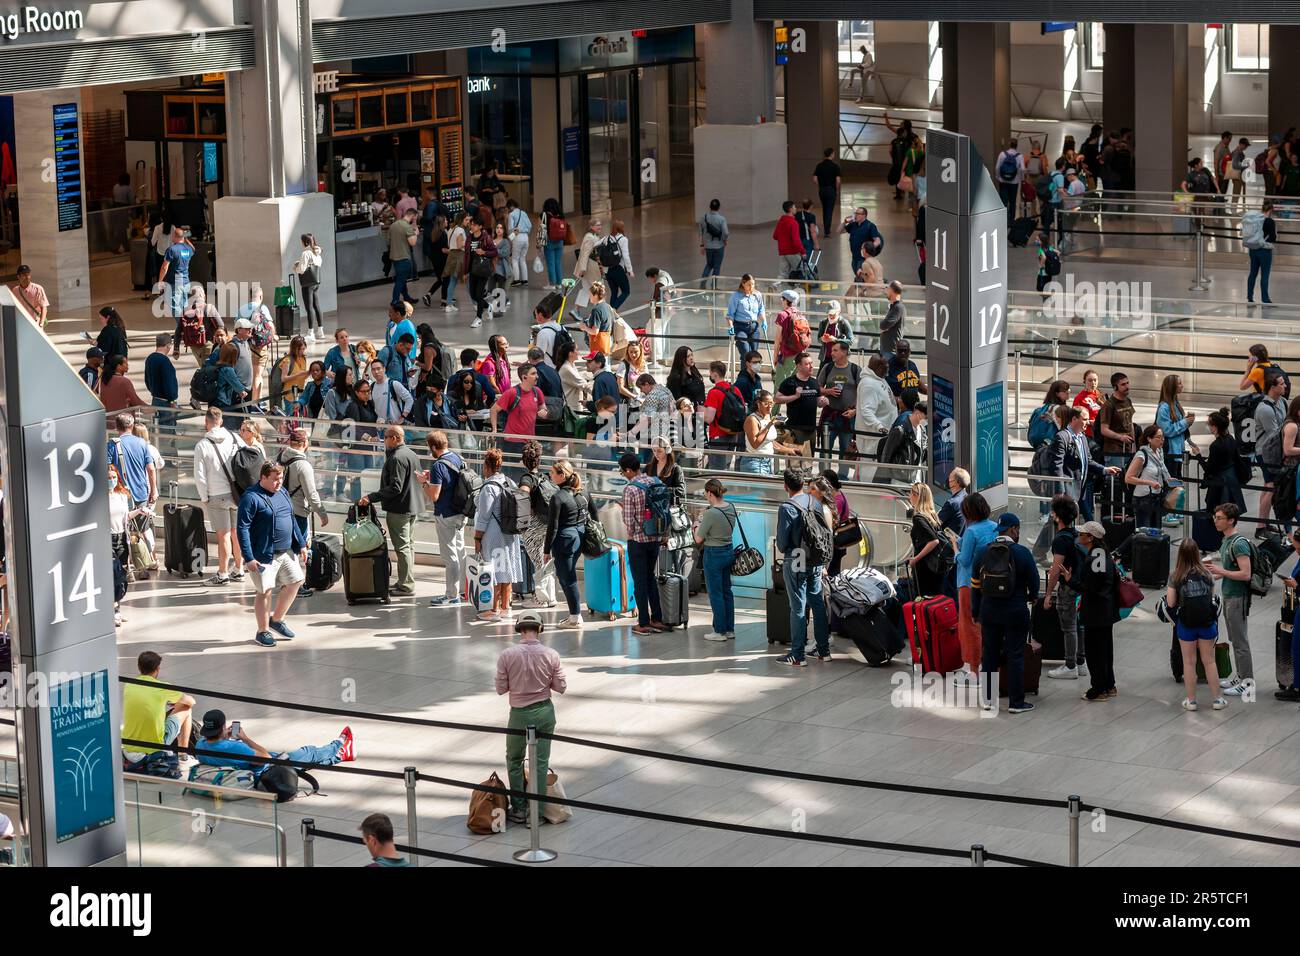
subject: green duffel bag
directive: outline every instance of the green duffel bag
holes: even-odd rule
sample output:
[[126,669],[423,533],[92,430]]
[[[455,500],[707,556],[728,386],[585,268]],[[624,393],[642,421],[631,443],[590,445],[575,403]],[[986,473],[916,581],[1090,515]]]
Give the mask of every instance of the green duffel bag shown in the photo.
[[366,516],[358,516],[358,508],[354,505],[349,510],[348,517],[343,529],[343,542],[345,553],[356,555],[367,554],[385,547],[385,536],[373,509],[368,509]]

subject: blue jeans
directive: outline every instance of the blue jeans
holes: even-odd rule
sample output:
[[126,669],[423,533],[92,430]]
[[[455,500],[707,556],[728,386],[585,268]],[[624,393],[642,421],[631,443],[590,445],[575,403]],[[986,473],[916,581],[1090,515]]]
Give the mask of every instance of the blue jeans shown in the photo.
[[333,765],[339,763],[339,754],[342,748],[341,741],[336,740],[325,746],[303,746],[285,753],[274,754],[277,758],[305,763],[323,765]]
[[579,594],[577,584],[577,565],[581,550],[581,538],[579,530],[575,525],[558,530],[552,545],[552,551],[557,577],[567,603],[570,615],[578,615],[580,611]]
[[[838,467],[837,474],[842,479],[848,478],[849,468],[843,462],[854,436],[852,429],[852,420],[840,418],[834,424],[828,425],[826,429],[826,451],[828,455],[838,448],[838,458],[841,463]],[[839,425],[838,422],[849,422],[847,426]]]
[[703,565],[707,591],[712,611],[712,626],[715,634],[733,634],[735,630],[735,602],[732,587],[730,568],[734,557],[734,549],[729,546],[707,546],[702,549]]
[[185,311],[189,282],[188,274],[176,274],[171,277],[172,281],[170,292],[171,313],[173,318],[179,320]]
[[394,282],[391,303],[398,306],[405,301],[412,301],[407,292],[407,284],[413,276],[413,266],[410,257],[393,262],[393,272]]
[[633,580],[639,626],[646,627],[651,621],[662,622],[662,611],[656,579],[656,567],[662,542],[658,541],[648,543],[629,539],[627,543],[627,552]]
[[798,572],[793,569],[794,562],[787,556],[783,568],[783,575],[789,600],[790,610],[791,655],[797,660],[804,660],[807,635],[805,616],[809,608],[812,612],[815,646],[820,653],[829,654],[829,634],[827,610],[824,598],[821,565]]
[[547,268],[548,284],[558,286],[562,281],[562,260],[564,245],[563,240],[548,240],[545,247],[545,259]]
[[446,278],[444,281],[442,296],[442,301],[444,305],[449,304],[454,304],[454,293],[458,281],[458,277],[454,275]]
[[737,471],[744,473],[763,475],[773,475],[773,462],[771,458],[759,456],[740,456],[737,463]]
[[742,364],[749,352],[758,351],[759,327],[757,323],[750,321],[735,321],[733,325],[735,342]]
[[1264,303],[1270,303],[1269,282],[1273,253],[1272,249],[1249,249],[1249,256],[1250,267],[1247,284],[1247,301],[1253,301],[1257,276],[1260,280],[1261,297]]
[[718,439],[709,439],[706,443],[706,448],[715,449],[706,455],[706,469],[712,471],[727,471],[736,447],[736,436],[726,436]]
[[622,264],[608,267],[605,278],[610,292],[609,304],[616,312],[631,294],[629,278]]
[[726,247],[714,249],[705,248],[705,266],[701,278],[707,277],[711,275],[716,276],[720,276]]

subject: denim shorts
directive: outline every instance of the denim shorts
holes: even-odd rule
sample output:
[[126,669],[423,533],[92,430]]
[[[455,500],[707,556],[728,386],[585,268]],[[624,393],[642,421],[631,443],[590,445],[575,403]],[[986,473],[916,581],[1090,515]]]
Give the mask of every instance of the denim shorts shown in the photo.
[[1260,464],[1260,468],[1264,485],[1265,484],[1273,484],[1276,476],[1276,471],[1273,469],[1261,463]]
[[1184,642],[1193,643],[1200,640],[1216,640],[1218,636],[1217,622],[1203,627],[1186,627],[1181,622],[1176,624],[1176,633],[1179,640]]

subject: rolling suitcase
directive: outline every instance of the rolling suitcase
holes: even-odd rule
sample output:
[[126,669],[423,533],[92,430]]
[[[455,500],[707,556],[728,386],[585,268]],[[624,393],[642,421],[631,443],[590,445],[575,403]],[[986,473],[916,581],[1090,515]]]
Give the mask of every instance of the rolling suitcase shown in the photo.
[[903,609],[904,623],[911,646],[913,662],[921,664],[924,671],[930,673],[947,673],[962,668],[963,662],[957,631],[958,610],[956,602],[947,597],[937,597],[907,604]]
[[1149,533],[1149,528],[1133,536],[1131,553],[1132,569],[1132,577],[1135,583],[1145,588],[1162,587],[1167,585],[1170,569],[1170,538],[1161,531],[1154,534]]
[[[767,639],[769,644],[777,644],[790,645],[792,641],[790,626],[790,609],[788,593],[783,589],[767,590],[765,601],[765,614],[767,629]],[[805,624],[809,620],[811,612],[805,611]]]
[[1290,546],[1282,539],[1281,535],[1270,532],[1255,540],[1255,546],[1260,553],[1272,559],[1272,565],[1275,572],[1281,568],[1283,562],[1292,556],[1294,552]]
[[1030,240],[1039,227],[1039,220],[1034,217],[1022,217],[1013,221],[1008,233],[1008,244],[1014,247],[1024,247]]
[[1055,606],[1049,609],[1045,608],[1041,598],[1035,601],[1031,613],[1031,624],[1030,633],[1032,642],[1037,642],[1040,647],[1039,660],[1064,661],[1064,637],[1058,612]]
[[865,613],[840,618],[840,633],[852,641],[869,666],[881,666],[890,662],[906,645],[903,637],[889,613],[882,605],[867,609]]
[[1215,528],[1212,517],[1204,512],[1198,512],[1193,517],[1191,535],[1202,553],[1214,552],[1218,550],[1222,542],[1222,533]]
[[340,558],[333,545],[324,539],[313,537],[311,552],[306,570],[306,587],[313,591],[324,591],[332,587],[339,579],[342,573]]
[[202,574],[208,562],[208,540],[203,511],[199,506],[179,503],[176,482],[171,482],[171,500],[164,508],[164,566],[168,572],[183,577]]
[[277,336],[290,338],[296,333],[297,303],[291,276],[289,285],[274,288],[275,314],[275,326]]
[[358,506],[354,505],[349,508],[345,526],[345,542],[347,525],[356,525],[361,520],[371,520],[379,531],[380,545],[372,550],[355,553],[347,551],[345,546],[342,562],[344,595],[349,606],[363,600],[376,600],[389,603],[389,588],[390,562],[386,538],[372,508],[366,509],[367,515],[362,519]]
[[611,620],[636,608],[634,589],[625,542],[610,539],[611,549],[599,558],[584,560],[584,582],[586,602],[590,610]]
[[[1170,659],[1171,673],[1175,682],[1182,683],[1184,678],[1184,669],[1181,648],[1175,625],[1172,629]],[[1233,671],[1230,644],[1220,641],[1215,646],[1217,671],[1220,679],[1230,677]],[[1205,672],[1198,653],[1195,669],[1198,683],[1207,683]]]
[[682,626],[689,626],[690,604],[686,578],[680,574],[670,573],[660,573],[657,580],[663,623],[673,627]]
[[[1038,645],[1031,639],[1026,645],[1023,659],[1024,679],[1024,693],[1037,695],[1039,693],[1044,652],[1042,647]],[[999,697],[1009,697],[1006,669],[1005,654],[999,668]],[[1055,614],[1054,610],[1049,613]]]
[[1279,618],[1275,628],[1275,663],[1276,677],[1280,690],[1285,690],[1292,685],[1294,675],[1293,668],[1292,642],[1297,600],[1296,588],[1285,587]]

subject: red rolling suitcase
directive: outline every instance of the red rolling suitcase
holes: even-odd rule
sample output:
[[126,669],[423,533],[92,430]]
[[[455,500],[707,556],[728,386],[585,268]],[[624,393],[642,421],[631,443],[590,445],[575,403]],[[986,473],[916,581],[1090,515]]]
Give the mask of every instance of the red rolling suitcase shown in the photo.
[[956,602],[947,597],[937,597],[909,603],[904,607],[904,621],[912,651],[913,662],[921,664],[925,672],[946,673],[958,670],[964,665],[957,633],[958,610]]

